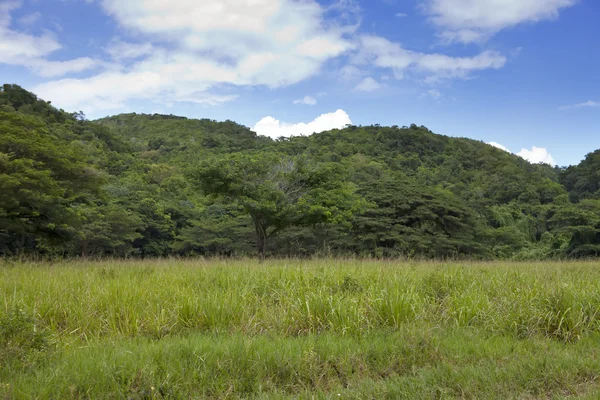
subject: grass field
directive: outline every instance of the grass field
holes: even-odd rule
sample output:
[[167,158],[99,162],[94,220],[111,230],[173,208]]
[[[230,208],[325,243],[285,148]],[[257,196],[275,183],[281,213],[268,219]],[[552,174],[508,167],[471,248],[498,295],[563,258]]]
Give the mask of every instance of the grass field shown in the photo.
[[284,260],[267,262],[219,260],[159,260],[45,263],[3,263],[0,267],[0,399],[79,398],[102,399],[207,398],[478,399],[525,399],[600,398],[600,262],[538,263],[426,263],[344,260]]

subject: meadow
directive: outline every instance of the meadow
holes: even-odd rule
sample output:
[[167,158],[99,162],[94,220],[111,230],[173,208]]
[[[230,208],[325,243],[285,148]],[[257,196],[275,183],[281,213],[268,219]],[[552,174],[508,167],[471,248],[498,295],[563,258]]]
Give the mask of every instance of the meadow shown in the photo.
[[527,399],[600,398],[600,262],[507,263],[377,261],[345,259],[301,260],[271,260],[261,264],[253,260],[169,260],[70,261],[49,263],[3,262],[0,266],[0,398],[11,399],[116,399],[198,398],[339,399]]

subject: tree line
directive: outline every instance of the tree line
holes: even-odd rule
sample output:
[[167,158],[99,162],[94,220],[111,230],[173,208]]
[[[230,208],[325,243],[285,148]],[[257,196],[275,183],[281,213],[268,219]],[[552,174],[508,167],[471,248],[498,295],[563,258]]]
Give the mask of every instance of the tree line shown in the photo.
[[313,135],[272,140],[231,121],[194,120],[170,115],[124,114],[89,122],[81,112],[67,113],[18,86],[6,84],[0,90],[0,256],[39,255],[46,257],[89,257],[238,256],[254,255],[283,257],[336,256],[503,259],[537,259],[598,257],[600,246],[600,149],[590,153],[579,165],[561,168],[531,163],[479,141],[437,135],[422,126],[350,126]]

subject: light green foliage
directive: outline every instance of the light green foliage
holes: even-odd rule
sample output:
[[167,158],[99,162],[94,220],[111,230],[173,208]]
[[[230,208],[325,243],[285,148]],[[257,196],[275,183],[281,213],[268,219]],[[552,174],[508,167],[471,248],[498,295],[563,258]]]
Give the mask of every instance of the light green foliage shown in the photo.
[[4,265],[0,270],[0,351],[10,349],[14,367],[0,369],[0,396],[11,398],[339,398],[532,398],[562,398],[588,395],[591,400],[600,393],[600,354],[597,344],[600,339],[600,270],[597,263],[402,263],[335,259],[314,261],[201,261],[118,261]]

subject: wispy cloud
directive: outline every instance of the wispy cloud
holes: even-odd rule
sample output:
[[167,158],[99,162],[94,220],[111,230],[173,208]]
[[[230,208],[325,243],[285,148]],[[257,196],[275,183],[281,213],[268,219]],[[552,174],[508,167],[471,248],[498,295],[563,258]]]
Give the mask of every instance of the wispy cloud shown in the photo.
[[19,24],[26,26],[30,26],[33,25],[41,19],[41,13],[37,12],[36,12],[25,15],[18,20]]
[[600,102],[589,100],[589,101],[577,104],[569,105],[567,105],[559,107],[559,110],[565,110],[581,108],[591,108],[600,107]]
[[364,76],[364,72],[360,70],[360,69],[353,65],[346,65],[340,69],[340,77],[344,80],[350,81],[359,79],[362,76]]
[[312,105],[316,105],[317,103],[317,99],[311,96],[306,96],[301,99],[294,100],[293,103],[294,104]]
[[495,51],[485,51],[472,57],[454,57],[437,53],[424,53],[407,50],[399,44],[378,36],[362,36],[360,42],[360,50],[353,58],[354,63],[358,65],[368,65],[391,69],[397,79],[403,79],[408,70],[425,76],[424,83],[435,83],[442,79],[455,78],[463,79],[468,78],[472,72],[490,69],[501,69],[507,61],[506,57]]
[[408,16],[408,14],[406,13],[401,12],[394,14],[397,16],[395,17],[403,18]]
[[377,90],[381,88],[381,84],[371,77],[365,77],[355,88],[356,91],[369,92],[371,92]]
[[[10,28],[12,20],[11,12],[22,6],[22,1],[8,1],[0,4],[0,63],[24,67],[36,74],[43,77],[54,77],[61,76],[71,73],[75,73],[94,68],[102,64],[97,60],[87,57],[61,61],[52,61],[47,58],[63,47],[54,34],[46,32],[41,35],[32,35],[28,33],[20,32]],[[20,23],[26,25],[35,23],[40,17],[39,13],[32,13],[21,18]]]
[[146,56],[151,55],[154,50],[154,46],[150,43],[132,43],[124,42],[119,39],[113,39],[104,50],[115,60],[118,61],[134,59]]
[[439,90],[435,89],[431,89],[426,92],[422,93],[419,97],[423,99],[424,98],[430,98],[436,100],[440,100],[443,96],[443,95]]
[[485,41],[498,32],[509,27],[524,23],[555,19],[559,16],[560,11],[576,4],[579,0],[479,0],[475,1],[467,0],[425,0],[421,6],[430,17],[430,21],[440,29],[440,36],[443,42],[449,43],[460,42],[464,43],[481,42]]

